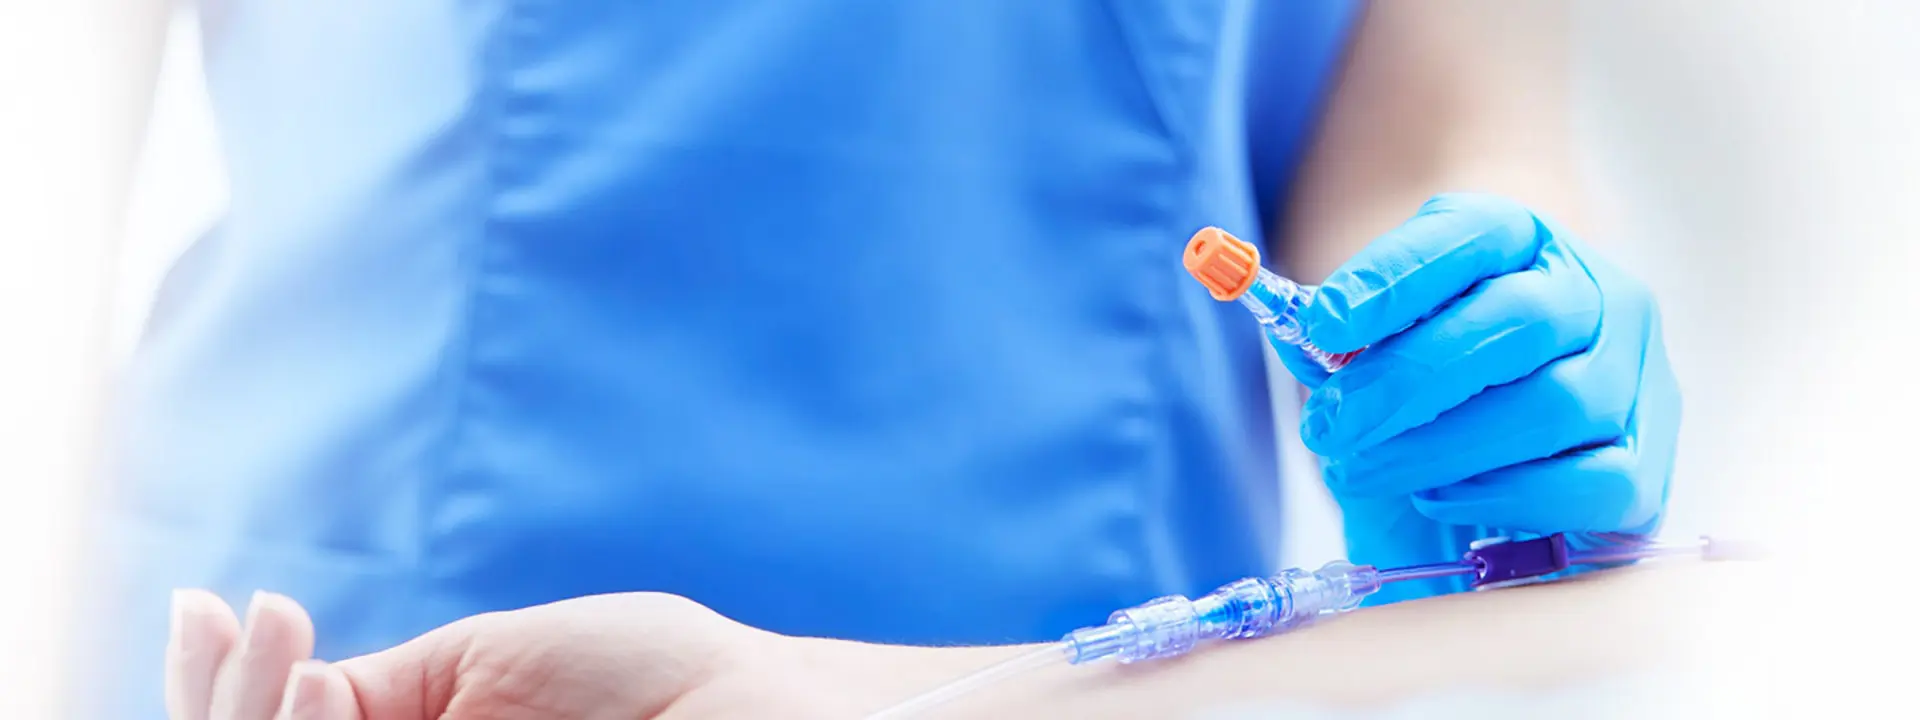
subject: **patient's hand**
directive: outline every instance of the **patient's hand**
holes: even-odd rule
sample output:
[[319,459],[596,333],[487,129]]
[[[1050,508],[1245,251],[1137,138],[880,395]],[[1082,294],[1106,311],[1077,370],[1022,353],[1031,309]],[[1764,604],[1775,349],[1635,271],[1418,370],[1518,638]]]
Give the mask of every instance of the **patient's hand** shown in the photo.
[[545,718],[717,716],[752,708],[778,707],[780,716],[803,717],[827,711],[808,697],[821,689],[812,682],[781,682],[781,673],[794,674],[793,646],[813,642],[766,633],[733,622],[692,601],[677,596],[643,593],[589,597],[521,610],[469,617],[386,651],[329,665],[310,660],[313,630],[306,614],[291,599],[273,595],[257,596],[244,629],[224,602],[207,593],[187,592],[177,599],[175,640],[168,656],[169,709],[174,720],[267,720],[271,718],[342,720],[421,720],[446,717]]
[[[915,648],[782,636],[742,626],[682,597],[649,593],[597,596],[462,620],[387,651],[327,665],[311,662],[312,628],[304,612],[287,597],[264,596],[249,613],[247,640],[227,605],[205,592],[183,594],[168,675],[169,706],[174,720],[425,720],[430,718],[859,717],[1029,648]],[[1299,701],[1333,707],[1366,708],[1455,687],[1508,688],[1539,686],[1680,661],[1674,633],[1710,618],[1731,616],[1740,599],[1762,599],[1752,568],[1675,563],[1692,567],[1627,569],[1534,587],[1450,596],[1376,608],[1276,638],[1219,644],[1180,660],[1129,666],[1043,668],[938,709],[939,717],[1151,717],[1208,711],[1225,702]]]

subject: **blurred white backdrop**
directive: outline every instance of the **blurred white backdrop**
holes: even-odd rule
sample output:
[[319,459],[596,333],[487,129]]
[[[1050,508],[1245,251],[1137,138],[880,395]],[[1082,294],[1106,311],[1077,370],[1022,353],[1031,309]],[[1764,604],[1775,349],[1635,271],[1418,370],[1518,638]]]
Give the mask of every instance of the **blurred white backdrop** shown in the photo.
[[99,400],[107,255],[107,146],[103,143],[109,102],[98,90],[104,39],[96,30],[99,19],[93,2],[0,2],[0,575],[7,583],[0,595],[0,718],[53,718],[53,693],[63,649],[61,629],[68,620],[66,598],[74,577],[77,513],[92,450],[88,443]]
[[226,202],[226,180],[222,172],[216,126],[208,104],[201,66],[201,39],[195,14],[184,10],[176,15],[168,34],[153,112],[129,210],[128,231],[116,268],[117,286],[111,335],[114,361],[123,361],[137,337],[155,291],[169,264],[190,242],[219,219]]
[[[1841,224],[1866,220],[1868,169],[1896,148],[1874,148],[1860,129],[1860,115],[1888,113],[1898,84],[1875,89],[1871,75],[1920,66],[1920,52],[1905,48],[1892,30],[1915,12],[1897,3],[1748,2],[1744,0],[1574,0],[1570,85],[1581,169],[1596,207],[1591,242],[1648,283],[1662,302],[1667,346],[1686,399],[1682,437],[1665,533],[1750,535],[1778,529],[1783,512],[1806,506],[1781,494],[1795,482],[1817,473],[1827,445],[1809,425],[1808,393],[1822,392],[1844,346],[1822,342],[1853,309],[1836,296],[1889,238],[1843,233]],[[1339,553],[1338,520],[1324,491],[1308,482],[1289,486],[1289,562],[1307,563]],[[1296,478],[1313,470],[1312,459],[1288,432],[1287,463]],[[1282,428],[1293,428],[1290,404],[1281,398]]]
[[[1782,533],[1836,574],[1878,578],[1857,546],[1901,543],[1920,481],[1903,451],[1915,433],[1916,382],[1909,380],[1920,289],[1900,276],[1919,259],[1911,198],[1920,197],[1913,74],[1920,65],[1920,10],[1901,1],[1575,0],[1574,84],[1582,157],[1607,221],[1596,243],[1651,284],[1663,299],[1669,348],[1687,396],[1687,414],[1670,520],[1673,532]],[[98,159],[87,142],[101,108],[82,91],[94,68],[86,4],[5,2],[0,20],[0,338],[0,558],[15,589],[0,594],[0,716],[49,718],[64,590],[71,576],[77,490],[86,468],[85,424],[96,396],[103,269],[117,275],[111,348],[122,354],[134,337],[155,284],[174,254],[218,215],[226,192],[197,67],[199,43],[189,22],[176,23],[123,253],[110,263],[101,242]],[[1316,484],[1289,484],[1289,561],[1313,563],[1339,555],[1338,521]],[[1311,471],[1283,410],[1288,465],[1298,478]],[[1802,593],[1838,592],[1861,604],[1900,593],[1870,593],[1864,580],[1859,591],[1802,589]],[[1813,612],[1815,599],[1793,598],[1794,612]]]

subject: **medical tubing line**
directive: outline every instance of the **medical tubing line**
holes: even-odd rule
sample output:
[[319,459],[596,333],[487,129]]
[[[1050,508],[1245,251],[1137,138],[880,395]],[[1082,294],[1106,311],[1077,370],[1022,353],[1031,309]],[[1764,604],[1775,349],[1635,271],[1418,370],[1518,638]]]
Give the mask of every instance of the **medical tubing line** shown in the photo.
[[1057,642],[1038,647],[977,671],[869,716],[867,720],[890,720],[909,717],[925,712],[976,690],[1056,663],[1066,663],[1070,649],[1066,642]]
[[[1042,646],[936,688],[872,716],[868,720],[907,717],[999,681],[1060,661],[1073,665],[1113,657],[1125,662],[1183,655],[1199,641],[1257,637],[1286,632],[1325,616],[1341,614],[1355,608],[1361,599],[1388,583],[1465,575],[1479,575],[1484,569],[1478,560],[1463,560],[1378,570],[1336,561],[1312,573],[1296,567],[1271,576],[1247,578],[1228,584],[1196,600],[1174,595],[1116,612],[1107,624],[1078,629],[1059,642]],[[1615,547],[1567,552],[1565,566],[1602,564],[1680,555],[1715,556],[1720,544],[1708,537],[1682,543],[1639,542]]]
[[1379,582],[1383,584],[1395,582],[1419,580],[1473,574],[1477,572],[1476,566],[1470,563],[1456,562],[1446,562],[1397,568],[1379,571]]
[[1350,362],[1357,352],[1334,353],[1323,350],[1307,339],[1300,317],[1310,303],[1317,288],[1302,285],[1260,267],[1257,272],[1255,283],[1236,299],[1252,313],[1269,336],[1279,342],[1296,348],[1328,372],[1337,371]]
[[[1685,543],[1641,543],[1598,549],[1572,551],[1568,552],[1568,565],[1606,564],[1670,556],[1698,554],[1711,547],[1710,540],[1702,539]],[[1477,574],[1479,568],[1474,562],[1454,561],[1388,569],[1379,571],[1380,584],[1463,575]]]
[[1570,565],[1614,563],[1667,556],[1699,554],[1713,550],[1713,540],[1702,538],[1688,543],[1651,543],[1610,548],[1576,551],[1570,552],[1568,556]]

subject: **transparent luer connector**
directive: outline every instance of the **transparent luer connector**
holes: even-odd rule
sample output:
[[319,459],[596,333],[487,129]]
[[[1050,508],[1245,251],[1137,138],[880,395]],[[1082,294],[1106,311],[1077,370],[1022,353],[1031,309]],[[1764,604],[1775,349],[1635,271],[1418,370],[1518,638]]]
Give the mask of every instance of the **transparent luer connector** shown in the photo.
[[1297,349],[1330,373],[1346,366],[1360,352],[1330,353],[1308,341],[1299,315],[1311,301],[1315,288],[1298,284],[1262,268],[1257,273],[1255,282],[1248,291],[1237,297],[1239,303],[1253,313],[1271,342],[1278,346],[1290,346]]
[[1201,641],[1259,637],[1301,626],[1321,616],[1348,612],[1381,587],[1379,574],[1373,567],[1335,561],[1313,572],[1293,568],[1269,577],[1243,579],[1224,586],[1194,601],[1178,595],[1166,597],[1113,613],[1106,625],[1075,630],[1063,639],[1070,663],[1079,664],[1110,657],[1125,663],[1175,656],[1188,652]]
[[1060,661],[1080,665],[1111,657],[1125,663],[1183,655],[1204,641],[1250,638],[1279,634],[1354,609],[1386,583],[1471,575],[1474,587],[1490,587],[1518,579],[1549,576],[1575,565],[1612,564],[1659,557],[1692,555],[1712,559],[1756,559],[1765,555],[1762,548],[1703,537],[1692,542],[1664,543],[1618,534],[1600,547],[1574,548],[1561,534],[1518,540],[1503,537],[1477,543],[1457,560],[1379,570],[1338,560],[1312,572],[1291,568],[1269,577],[1238,580],[1196,600],[1174,595],[1114,613],[1105,625],[1074,630],[1057,643],[1035,646],[1025,652],[914,697],[870,717],[883,720],[911,716],[966,693]]
[[1221,301],[1237,301],[1255,315],[1269,341],[1280,351],[1294,347],[1330,373],[1345,367],[1359,351],[1332,353],[1323,350],[1309,342],[1299,316],[1313,299],[1315,288],[1298,284],[1261,267],[1257,248],[1217,228],[1208,227],[1195,234],[1186,247],[1183,262],[1188,271],[1207,288],[1214,298]]

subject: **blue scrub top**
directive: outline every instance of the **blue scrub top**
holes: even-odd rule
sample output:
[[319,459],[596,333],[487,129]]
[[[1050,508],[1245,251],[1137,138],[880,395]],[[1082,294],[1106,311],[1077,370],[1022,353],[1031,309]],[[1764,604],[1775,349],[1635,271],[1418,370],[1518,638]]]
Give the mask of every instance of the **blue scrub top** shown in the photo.
[[118,718],[156,716],[169,588],[209,586],[239,605],[255,587],[287,593],[311,609],[326,659],[373,651],[463,616],[595,593],[653,589],[685,594],[741,621],[775,631],[907,643],[996,643],[1047,639],[1159,594],[1195,591],[1274,568],[1279,542],[1274,436],[1256,325],[1186,278],[1178,257],[1187,236],[1207,224],[1256,240],[1302,151],[1356,12],[1350,3],[1099,0],[735,0],[698,2],[206,1],[207,74],[232,190],[229,215],[172,268],[125,386],[96,613],[113,636],[84,681]]

